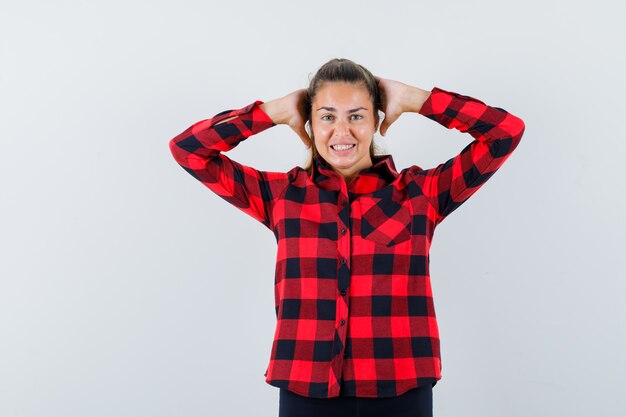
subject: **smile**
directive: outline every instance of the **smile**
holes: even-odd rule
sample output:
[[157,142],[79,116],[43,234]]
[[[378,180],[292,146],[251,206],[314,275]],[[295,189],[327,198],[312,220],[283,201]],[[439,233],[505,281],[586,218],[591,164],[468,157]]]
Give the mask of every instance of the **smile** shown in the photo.
[[331,146],[332,149],[336,151],[346,151],[353,148],[355,145],[356,144],[351,144],[349,145],[335,145]]

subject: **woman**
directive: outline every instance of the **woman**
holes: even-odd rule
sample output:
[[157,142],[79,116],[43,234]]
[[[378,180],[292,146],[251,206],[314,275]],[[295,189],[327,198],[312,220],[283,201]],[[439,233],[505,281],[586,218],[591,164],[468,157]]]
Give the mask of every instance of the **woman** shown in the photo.
[[[525,128],[522,120],[499,108],[491,107],[481,101],[435,87],[430,92],[395,81],[374,77],[367,69],[346,59],[334,59],[323,65],[313,77],[308,88],[268,102],[257,101],[241,109],[224,112],[193,125],[170,142],[170,148],[177,162],[199,181],[233,205],[260,221],[274,233],[278,244],[275,278],[275,303],[277,322],[269,365],[265,374],[267,383],[280,388],[280,416],[432,416],[432,388],[441,377],[440,346],[429,273],[429,251],[435,227],[485,183],[517,147]],[[379,109],[385,116],[379,129],[382,135],[401,114],[409,112],[422,114],[444,126],[468,133],[475,139],[455,157],[429,170],[414,165],[398,172],[390,155],[376,155],[373,137],[379,126]],[[298,166],[285,173],[260,171],[233,161],[223,154],[245,139],[278,124],[286,124],[294,130],[312,152],[305,169]]]

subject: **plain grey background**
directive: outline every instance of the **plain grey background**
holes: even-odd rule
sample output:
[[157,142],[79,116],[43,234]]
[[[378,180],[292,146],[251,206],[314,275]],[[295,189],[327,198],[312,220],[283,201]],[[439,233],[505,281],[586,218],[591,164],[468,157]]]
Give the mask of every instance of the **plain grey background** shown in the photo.
[[[431,254],[431,272],[442,343],[443,378],[434,389],[435,416],[618,416],[624,411],[626,328],[624,256],[624,86],[624,7],[617,1],[495,1],[192,1],[43,1],[3,2],[0,8],[0,257],[0,415],[4,417],[276,416],[279,390],[264,383],[275,323],[273,296],[275,241],[271,232],[203,187],[174,162],[167,142],[193,123],[227,109],[242,107],[257,99],[266,101],[306,86],[310,75],[328,59],[347,56],[378,74],[429,90],[434,86],[468,95],[513,112],[526,122],[526,133],[518,149],[485,186],[438,227]],[[379,142],[392,155],[399,169],[415,164],[429,169],[459,153],[472,139],[417,115],[404,115]],[[228,156],[264,170],[286,170],[304,162],[306,153],[298,137],[280,125],[246,141]]]

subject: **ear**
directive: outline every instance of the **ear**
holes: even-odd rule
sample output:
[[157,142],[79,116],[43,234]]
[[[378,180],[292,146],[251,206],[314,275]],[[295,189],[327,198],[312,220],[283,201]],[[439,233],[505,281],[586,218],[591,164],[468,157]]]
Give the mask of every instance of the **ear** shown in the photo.
[[380,127],[382,123],[383,117],[384,119],[384,114],[382,111],[378,110],[377,111],[377,116],[375,119],[375,129],[374,131],[375,133],[380,131]]

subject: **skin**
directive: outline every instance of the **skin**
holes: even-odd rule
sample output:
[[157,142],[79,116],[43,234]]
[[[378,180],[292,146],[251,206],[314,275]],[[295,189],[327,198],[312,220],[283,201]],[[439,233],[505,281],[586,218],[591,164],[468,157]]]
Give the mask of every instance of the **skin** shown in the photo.
[[[321,156],[348,182],[355,178],[360,170],[371,165],[368,148],[376,129],[373,104],[365,88],[361,84],[327,83],[319,89],[312,106],[311,124],[316,147]],[[380,135],[385,136],[390,126],[405,112],[418,113],[431,92],[396,81],[376,77],[381,94],[383,112],[385,116],[380,126]],[[298,135],[308,149],[313,142],[305,129],[306,117],[304,101],[308,93],[306,89],[300,89],[280,98],[263,103],[260,107],[272,120],[275,124],[286,124]],[[329,146],[339,143],[354,143],[358,146],[350,152],[343,154],[334,153]],[[355,113],[363,117],[354,117]]]
[[[320,156],[330,164],[336,172],[340,173],[348,183],[353,180],[361,170],[372,166],[369,148],[377,128],[374,113],[375,109],[366,87],[361,84],[337,83],[325,83],[317,92],[312,104],[311,124],[315,145]],[[345,150],[337,150],[334,145],[348,145],[352,148]]]

